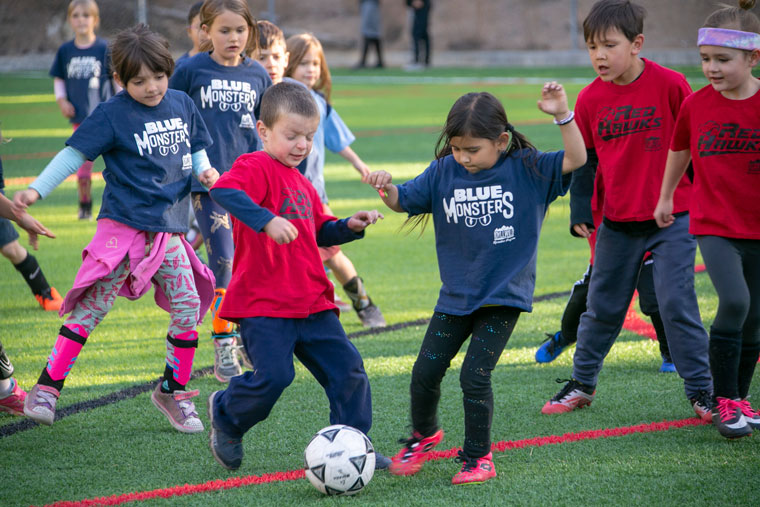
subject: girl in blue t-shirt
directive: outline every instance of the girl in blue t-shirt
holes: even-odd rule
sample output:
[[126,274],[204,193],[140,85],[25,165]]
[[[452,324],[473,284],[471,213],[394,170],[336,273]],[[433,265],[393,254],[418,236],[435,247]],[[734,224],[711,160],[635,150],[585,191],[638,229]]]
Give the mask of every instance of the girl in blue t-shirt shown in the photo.
[[[201,45],[202,52],[184,61],[170,81],[170,87],[186,92],[195,103],[210,130],[214,144],[208,151],[210,162],[221,173],[227,172],[239,155],[259,150],[260,144],[255,128],[260,106],[260,96],[272,84],[266,70],[258,63],[243,55],[254,49],[258,41],[257,24],[244,0],[206,0],[200,10],[200,24],[208,39]],[[236,325],[217,316],[230,281],[234,247],[230,217],[226,210],[212,200],[207,189],[194,182],[192,190],[193,209],[207,250],[209,264],[216,278],[216,294],[212,309],[212,336],[215,347],[214,373],[217,379],[223,383],[242,372],[235,346],[239,333]]]
[[[320,113],[320,124],[314,138],[312,151],[304,162],[299,165],[299,169],[318,191],[326,212],[333,214],[327,204],[328,200],[325,188],[324,171],[325,147],[338,154],[350,162],[362,178],[369,174],[369,168],[349,145],[356,139],[330,103],[331,85],[331,77],[320,42],[313,34],[303,33],[287,38],[288,64],[285,71],[285,76],[307,87],[317,103]],[[337,245],[332,247],[320,247],[320,254],[326,267],[331,270],[352,301],[352,305],[363,325],[371,328],[384,327],[386,322],[380,310],[370,298],[353,264]]]
[[[111,97],[115,90],[111,78],[111,71],[106,40],[95,36],[95,31],[99,23],[99,10],[95,0],[73,0],[69,3],[67,19],[75,35],[74,39],[65,43],[58,49],[49,74],[54,78],[54,91],[56,100],[64,117],[68,118],[75,130],[97,105]],[[92,161],[87,161],[77,170],[79,205],[78,218],[90,220],[92,217],[91,186]]]
[[155,301],[171,315],[166,344],[166,364],[162,379],[151,395],[152,402],[178,431],[190,433],[203,431],[203,426],[190,399],[199,391],[186,391],[198,342],[196,327],[213,299],[213,274],[198,259],[183,235],[187,225],[188,194],[193,173],[204,185],[211,186],[219,175],[210,165],[205,150],[212,142],[194,103],[185,94],[168,88],[168,79],[175,66],[165,40],[141,24],[117,35],[113,43],[112,54],[116,79],[125,90],[97,107],[66,142],[67,147],[58,153],[29,188],[14,195],[14,202],[23,208],[46,196],[85,161],[102,155],[105,165],[103,176],[106,183],[95,235],[83,253],[83,260],[71,290],[66,295],[60,314],[70,313],[60,330],[46,367],[25,400],[24,414],[39,422],[50,425],[54,421],[56,404],[65,380],[88,337],[114,304],[117,294],[136,300],[155,284]]
[[412,371],[411,400],[412,435],[404,447],[393,459],[391,474],[412,475],[419,472],[431,449],[444,438],[436,417],[441,381],[452,360],[468,337],[472,336],[460,373],[465,419],[465,442],[458,458],[464,465],[452,480],[453,484],[482,482],[496,476],[492,460],[490,431],[493,409],[491,375],[521,312],[531,310],[535,279],[537,247],[541,226],[550,202],[567,192],[570,172],[584,164],[586,159],[585,146],[562,86],[552,82],[545,85],[538,106],[543,112],[553,115],[562,135],[564,151],[542,153],[536,150],[508,121],[504,108],[494,96],[486,92],[466,94],[458,99],[450,111],[437,144],[436,160],[419,176],[401,185],[393,185],[391,175],[384,171],[373,172],[364,180],[381,192],[381,198],[391,210],[407,213],[414,224],[433,218],[440,275],[443,283],[435,310]]

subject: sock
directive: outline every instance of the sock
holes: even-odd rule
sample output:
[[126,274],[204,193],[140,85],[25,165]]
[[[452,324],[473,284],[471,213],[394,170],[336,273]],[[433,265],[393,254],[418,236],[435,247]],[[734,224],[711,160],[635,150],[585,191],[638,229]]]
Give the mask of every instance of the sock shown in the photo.
[[748,396],[749,390],[760,352],[760,344],[750,344],[748,345],[743,343],[742,346],[738,372],[738,393],[740,398],[744,399]]
[[61,391],[66,378],[77,359],[80,352],[87,340],[87,333],[83,326],[76,324],[65,324],[59,329],[59,334],[48,359],[48,363],[41,375],[38,383],[49,386]]
[[709,340],[709,357],[714,386],[713,403],[718,396],[733,399],[738,398],[737,374],[739,367],[741,352],[741,333],[724,333],[711,328]]
[[41,295],[48,298],[51,298],[50,287],[35,257],[30,252],[24,260],[14,266],[21,274],[32,291],[34,295]]
[[356,276],[343,285],[343,289],[352,301],[354,309],[358,311],[363,309],[370,305],[371,301],[364,287],[362,279]]
[[166,385],[162,384],[162,391],[165,387],[167,392],[172,392],[175,390],[183,390],[190,378],[195,352],[198,345],[198,335],[197,331],[193,330],[178,334],[175,338],[167,334],[166,344],[167,348],[166,363],[166,367],[164,373],[164,380]]
[[14,370],[13,366],[4,349],[0,341],[0,380],[9,379],[13,374]]

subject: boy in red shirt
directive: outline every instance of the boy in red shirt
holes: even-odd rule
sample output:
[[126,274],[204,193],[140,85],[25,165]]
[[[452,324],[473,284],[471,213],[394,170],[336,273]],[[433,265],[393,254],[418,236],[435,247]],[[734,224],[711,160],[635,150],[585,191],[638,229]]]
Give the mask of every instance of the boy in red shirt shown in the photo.
[[[257,126],[264,150],[242,155],[211,190],[211,197],[232,214],[235,249],[232,278],[219,314],[222,318],[239,323],[242,340],[255,368],[231,379],[227,390],[213,392],[209,398],[210,446],[215,459],[227,469],[238,469],[243,457],[242,437],[253,426],[266,418],[283,391],[294,379],[293,355],[297,357],[323,386],[330,403],[330,424],[346,424],[368,434],[372,420],[370,387],[360,354],[347,337],[339,321],[331,284],[324,271],[318,247],[339,244],[363,237],[365,228],[384,216],[376,211],[360,211],[342,221],[324,213],[317,191],[298,171],[297,166],[310,152],[319,121],[317,106],[307,89],[297,83],[280,83],[268,89],[262,97],[260,119]],[[391,460],[376,453],[376,468],[387,468]]]
[[659,229],[653,218],[671,136],[681,104],[691,90],[684,76],[639,56],[644,41],[643,28],[644,8],[627,0],[599,0],[584,21],[584,35],[592,64],[599,77],[580,92],[576,105],[576,117],[588,149],[595,149],[599,164],[596,177],[601,179],[604,195],[602,224],[597,231],[594,269],[590,280],[587,310],[581,317],[571,379],[562,390],[544,405],[542,412],[548,414],[568,412],[592,403],[599,372],[604,360],[622,327],[628,306],[634,291],[645,252],[652,252],[655,290],[672,357],[678,373],[684,380],[686,394],[696,414],[704,420],[710,421],[712,382],[709,368],[707,335],[700,319],[693,278],[696,242],[689,232],[689,202],[692,184],[685,176],[678,182],[674,198],[675,223],[669,229]]

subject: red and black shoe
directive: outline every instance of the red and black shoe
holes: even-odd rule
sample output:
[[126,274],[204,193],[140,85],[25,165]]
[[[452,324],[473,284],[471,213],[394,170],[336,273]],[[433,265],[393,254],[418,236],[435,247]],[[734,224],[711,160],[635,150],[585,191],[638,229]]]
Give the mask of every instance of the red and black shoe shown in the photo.
[[479,484],[497,476],[492,459],[492,453],[490,452],[485,456],[478,458],[472,458],[465,454],[464,451],[460,451],[456,461],[462,463],[462,468],[452,479],[452,485],[473,484]]
[[406,445],[392,458],[392,462],[389,468],[391,474],[395,475],[408,476],[416,474],[420,470],[427,459],[431,450],[442,441],[444,434],[443,430],[440,429],[430,436],[424,437],[415,431],[410,439],[400,441]]

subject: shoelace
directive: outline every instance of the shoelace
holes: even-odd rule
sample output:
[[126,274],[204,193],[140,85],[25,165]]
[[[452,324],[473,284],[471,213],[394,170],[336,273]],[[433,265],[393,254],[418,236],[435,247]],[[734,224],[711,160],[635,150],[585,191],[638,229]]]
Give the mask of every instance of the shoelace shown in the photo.
[[554,338],[555,335],[547,333],[546,334],[546,335],[549,339],[549,344],[547,347],[547,351],[551,357],[554,355],[555,349],[557,342]]
[[50,410],[53,410],[57,400],[57,397],[53,394],[42,390],[38,390],[35,402],[36,405],[43,405]]
[[741,408],[742,414],[751,418],[757,418],[758,414],[751,406],[748,400],[742,400],[738,402],[734,402]]
[[718,408],[720,417],[722,422],[729,420],[735,415],[736,408],[742,406],[734,400],[726,398],[721,398],[718,402]]
[[466,473],[472,472],[478,465],[478,459],[467,456],[463,451],[459,451],[458,455],[455,459],[455,462],[464,464],[463,465],[461,472]]
[[578,384],[578,382],[571,379],[563,379],[558,378],[554,381],[560,383],[566,383],[565,387],[551,400],[555,401],[559,401],[568,395],[571,391],[575,389]]
[[220,363],[225,367],[229,367],[234,366],[234,358],[235,346],[231,345],[221,345],[218,349],[220,359]]

